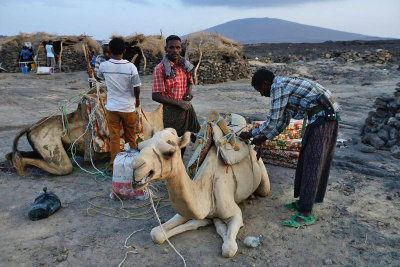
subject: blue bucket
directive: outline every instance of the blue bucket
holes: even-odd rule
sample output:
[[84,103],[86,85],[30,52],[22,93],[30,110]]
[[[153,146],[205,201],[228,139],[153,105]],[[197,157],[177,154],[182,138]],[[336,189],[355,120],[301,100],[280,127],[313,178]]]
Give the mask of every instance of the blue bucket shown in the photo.
[[21,67],[21,72],[25,74],[27,73],[27,67],[23,65]]

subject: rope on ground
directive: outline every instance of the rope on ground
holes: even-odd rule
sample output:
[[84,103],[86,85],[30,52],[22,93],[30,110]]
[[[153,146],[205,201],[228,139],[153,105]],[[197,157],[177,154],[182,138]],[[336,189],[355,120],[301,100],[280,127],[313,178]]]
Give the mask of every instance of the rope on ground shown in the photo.
[[[128,211],[130,210],[135,210],[139,209],[144,208],[150,205],[150,202],[140,204],[133,206],[125,206],[124,201],[116,194],[113,195],[117,197],[121,204],[120,208],[111,208],[98,205],[92,202],[93,199],[98,198],[102,196],[108,195],[110,193],[103,193],[90,198],[87,201],[90,206],[86,211],[88,215],[93,217],[99,214],[109,217],[114,218],[120,219],[139,220],[148,220],[152,218],[152,216],[145,216],[150,214],[152,209],[150,208],[142,212],[136,213]],[[165,205],[161,205],[162,202],[168,202],[168,199],[164,196],[156,198],[156,205],[158,210],[170,206],[169,204]],[[117,215],[110,213],[112,212],[116,213]],[[151,193],[148,194],[151,195]]]
[[155,206],[154,205],[154,201],[153,201],[151,192],[149,192],[150,200],[151,204],[159,224],[163,234],[166,239],[166,240],[168,243],[180,257],[183,261],[184,266],[186,267],[186,262],[184,258],[178,251],[174,246],[169,240],[164,230],[161,222],[159,217]]
[[[144,229],[139,229],[134,231],[127,237],[123,246],[125,248],[134,248],[131,246],[127,246],[127,242],[133,234],[134,234],[143,230]],[[139,253],[135,250],[129,250],[131,251],[127,251],[123,260],[119,263],[118,267],[122,266],[122,265],[126,260],[129,253],[136,254],[137,254]]]

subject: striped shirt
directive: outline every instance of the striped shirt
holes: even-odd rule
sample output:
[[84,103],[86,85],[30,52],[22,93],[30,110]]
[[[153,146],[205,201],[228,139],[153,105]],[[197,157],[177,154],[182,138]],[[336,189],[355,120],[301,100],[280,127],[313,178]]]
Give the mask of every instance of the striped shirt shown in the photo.
[[[96,57],[95,66],[94,70],[96,74],[97,75],[101,63],[107,61],[105,56],[102,54],[100,55],[99,55]],[[99,80],[100,78],[98,76]],[[101,79],[101,80],[105,80],[103,79]]]
[[[260,134],[264,135],[271,140],[285,129],[289,123],[291,118],[298,119],[304,118],[304,113],[314,107],[318,105],[317,100],[318,96],[323,92],[328,98],[331,96],[331,92],[316,82],[311,82],[298,78],[275,77],[271,86],[271,93],[270,97],[271,101],[269,114],[265,122],[258,128],[252,130],[252,135],[255,136]],[[325,115],[323,110],[310,118],[309,124],[313,123],[317,118]],[[334,107],[336,112],[340,108],[337,104]]]
[[137,69],[134,64],[126,60],[117,60],[111,59],[102,63],[101,62],[97,76],[101,78],[105,79],[107,88],[107,101],[105,108],[110,111],[129,112],[134,112],[135,108],[134,87],[140,86],[141,83]]
[[171,68],[173,68],[175,72],[176,76],[171,79],[167,79],[165,75],[165,71],[164,66],[162,62],[157,65],[154,70],[154,75],[152,91],[154,93],[160,93],[164,96],[168,98],[181,101],[188,87],[188,83],[193,84],[192,72],[185,73],[181,62],[178,60],[178,67],[172,62],[170,62]]

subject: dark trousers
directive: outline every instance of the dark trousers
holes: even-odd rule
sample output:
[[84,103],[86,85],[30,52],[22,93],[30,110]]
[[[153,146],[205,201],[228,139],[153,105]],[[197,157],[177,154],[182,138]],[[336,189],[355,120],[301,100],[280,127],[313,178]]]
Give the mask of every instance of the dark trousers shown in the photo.
[[333,159],[338,131],[338,120],[325,122],[321,117],[319,119],[307,127],[303,139],[303,145],[301,149],[296,171],[294,189],[294,198],[300,197],[299,202],[300,212],[311,212],[314,202],[322,202],[324,198],[328,182],[331,164]]

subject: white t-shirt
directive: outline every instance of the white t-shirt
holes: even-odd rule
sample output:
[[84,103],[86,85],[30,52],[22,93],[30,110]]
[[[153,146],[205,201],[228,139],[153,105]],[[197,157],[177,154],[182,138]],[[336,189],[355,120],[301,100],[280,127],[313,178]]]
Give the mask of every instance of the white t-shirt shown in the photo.
[[141,82],[139,76],[136,66],[132,63],[126,60],[119,60],[111,59],[101,63],[97,75],[100,78],[105,79],[107,88],[107,101],[105,108],[110,111],[129,112],[135,112],[135,106],[134,87],[140,86]]
[[53,46],[49,44],[48,44],[44,47],[46,48],[47,56],[48,57],[55,57],[53,52],[52,50]]

